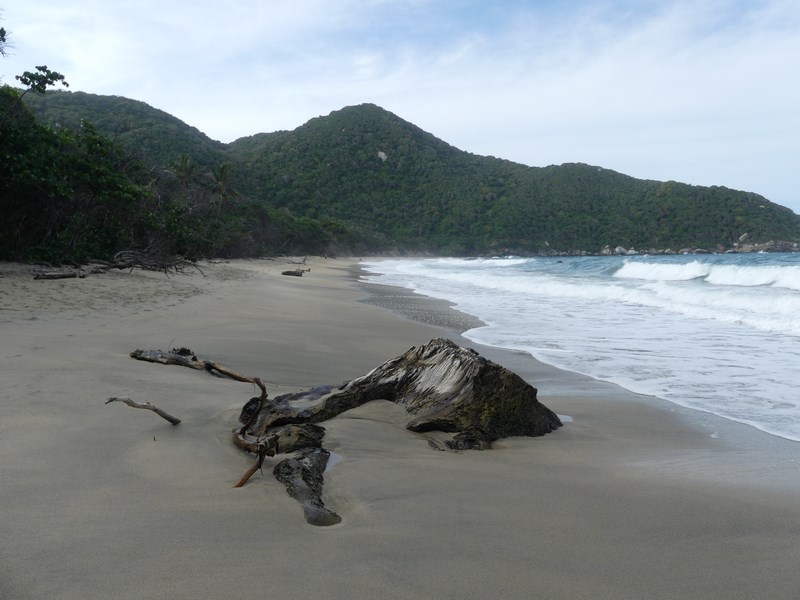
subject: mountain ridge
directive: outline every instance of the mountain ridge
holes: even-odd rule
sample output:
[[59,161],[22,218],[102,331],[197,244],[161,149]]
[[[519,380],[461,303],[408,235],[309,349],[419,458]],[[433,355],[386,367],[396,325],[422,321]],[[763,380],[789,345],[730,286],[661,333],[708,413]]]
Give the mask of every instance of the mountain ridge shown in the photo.
[[206,169],[227,161],[234,166],[233,182],[239,194],[297,218],[344,225],[368,241],[365,251],[459,254],[600,252],[605,246],[674,249],[689,247],[736,248],[743,236],[757,243],[775,239],[800,241],[800,216],[760,195],[721,186],[695,186],[679,182],[638,179],[603,167],[574,162],[537,167],[463,151],[373,103],[345,107],[311,119],[294,129],[244,136],[228,143],[217,142],[177,118],[141,102],[123,98],[59,91],[26,100],[42,121],[73,127],[84,118],[153,165],[164,168],[187,156]]

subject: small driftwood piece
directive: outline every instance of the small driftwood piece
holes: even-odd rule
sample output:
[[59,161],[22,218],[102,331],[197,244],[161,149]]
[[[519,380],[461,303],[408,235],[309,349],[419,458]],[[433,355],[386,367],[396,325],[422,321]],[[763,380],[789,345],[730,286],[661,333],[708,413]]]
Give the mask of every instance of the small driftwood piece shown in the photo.
[[86,275],[85,271],[69,270],[71,271],[44,271],[36,272],[34,276],[34,280],[49,280],[75,278],[84,278]]
[[282,271],[282,275],[301,277],[302,277],[304,273],[309,271],[312,269],[308,268],[306,269],[297,269]]
[[261,469],[266,456],[275,456],[276,450],[278,435],[271,435],[267,440],[262,439],[257,442],[256,459],[251,467],[245,472],[237,483],[232,487],[236,488],[243,487],[252,476],[254,474]]
[[261,390],[262,396],[266,398],[266,387],[259,378],[244,375],[232,370],[217,362],[198,358],[189,348],[174,348],[168,352],[157,350],[142,350],[138,349],[130,353],[131,358],[143,361],[168,365],[176,365],[210,372],[214,372],[237,381],[254,384]]
[[150,410],[156,414],[169,422],[174,426],[179,424],[181,420],[169,414],[148,402],[143,403],[135,402],[129,397],[111,397],[104,403],[107,404],[114,402],[121,402],[129,406],[134,408]]

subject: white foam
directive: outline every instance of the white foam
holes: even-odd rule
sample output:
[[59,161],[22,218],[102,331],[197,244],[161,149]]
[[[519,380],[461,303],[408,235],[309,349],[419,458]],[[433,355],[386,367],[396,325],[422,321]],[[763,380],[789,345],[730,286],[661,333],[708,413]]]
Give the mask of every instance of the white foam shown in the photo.
[[476,342],[528,352],[542,361],[618,384],[637,392],[658,396],[687,407],[718,414],[784,437],[800,440],[800,398],[796,397],[795,374],[800,361],[800,296],[794,286],[800,267],[800,256],[736,256],[716,257],[674,257],[654,259],[637,258],[519,259],[388,261],[368,266],[374,282],[405,286],[425,294],[455,302],[458,309],[476,316],[488,324],[465,334]]

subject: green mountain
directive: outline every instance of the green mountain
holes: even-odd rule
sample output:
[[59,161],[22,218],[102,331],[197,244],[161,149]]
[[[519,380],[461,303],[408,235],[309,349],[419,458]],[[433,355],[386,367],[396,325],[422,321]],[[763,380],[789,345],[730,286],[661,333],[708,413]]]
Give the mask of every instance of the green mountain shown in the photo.
[[43,123],[53,126],[77,130],[83,121],[89,121],[98,131],[110,137],[134,155],[152,164],[169,165],[177,162],[182,155],[190,155],[197,164],[209,167],[225,159],[225,144],[210,139],[205,134],[163,111],[154,108],[143,102],[117,96],[105,96],[79,92],[71,92],[57,90],[41,95],[30,93],[25,95],[24,101]]
[[[258,134],[222,145],[164,112],[130,99],[55,91],[43,96],[26,95],[25,100],[42,122],[73,128],[85,119],[154,166],[166,168],[188,159],[207,171],[227,162],[233,169],[229,187],[236,190],[236,200],[226,207],[239,214],[248,237],[227,253],[247,253],[247,240],[257,240],[263,252],[280,238],[284,246],[315,245],[313,251],[410,252],[469,255],[506,253],[597,252],[604,246],[675,249],[691,246],[706,248],[730,248],[746,234],[750,243],[771,240],[800,241],[800,216],[756,194],[716,186],[708,187],[636,179],[610,170],[583,164],[535,167],[463,152],[374,104],[351,106],[311,120],[294,130]],[[256,231],[261,226],[273,229],[266,239]],[[280,227],[294,229],[291,235],[278,236]]]

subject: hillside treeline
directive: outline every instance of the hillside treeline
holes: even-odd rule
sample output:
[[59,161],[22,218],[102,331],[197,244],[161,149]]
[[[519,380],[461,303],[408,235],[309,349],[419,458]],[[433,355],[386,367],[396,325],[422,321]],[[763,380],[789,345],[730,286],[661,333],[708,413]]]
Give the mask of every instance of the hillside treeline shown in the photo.
[[253,256],[286,253],[415,253],[461,255],[597,252],[605,245],[642,248],[731,247],[746,233],[750,241],[800,240],[800,216],[755,194],[723,188],[640,180],[594,166],[575,164],[538,168],[463,152],[373,104],[349,107],[315,119],[294,130],[255,135],[222,145],[168,114],[131,99],[59,91],[19,98],[19,90],[3,89],[0,114],[3,160],[0,164],[0,200],[5,218],[0,228],[0,256],[7,258],[101,258],[123,248],[151,249],[193,258],[204,256]]

